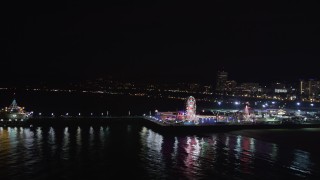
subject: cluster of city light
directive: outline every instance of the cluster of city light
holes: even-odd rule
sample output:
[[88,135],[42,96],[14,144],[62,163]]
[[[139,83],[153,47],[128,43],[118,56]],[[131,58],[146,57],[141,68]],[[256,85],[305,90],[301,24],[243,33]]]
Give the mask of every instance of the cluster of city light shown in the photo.
[[[136,92],[129,92],[113,91],[114,88],[111,88],[103,90],[82,90],[82,91],[67,89],[42,89],[38,88],[28,89],[25,90],[34,91],[39,91],[62,92],[68,92],[70,93],[75,92],[90,93],[99,94],[122,95],[136,96],[147,97],[169,98],[170,99],[179,99],[183,100],[186,98],[182,98],[173,94],[167,95],[168,96],[161,94],[161,92],[180,93],[202,94],[209,95],[215,95],[213,94],[219,95],[219,94],[228,96],[237,97],[243,97],[248,98],[248,97],[261,99],[265,99],[281,101],[294,101],[296,100],[296,96],[282,97],[280,95],[276,96],[272,96],[265,94],[261,95],[243,94],[225,93],[227,94],[219,93],[220,92],[215,93],[206,91],[194,91],[175,89],[164,89],[164,90],[148,88],[137,88],[132,85],[133,86],[128,86],[124,88],[122,87],[117,88],[120,90],[125,90],[138,91]],[[320,101],[316,99],[312,99],[304,98],[300,100],[303,102],[320,102]],[[196,100],[201,101],[207,101],[207,102],[211,101],[210,99],[206,98],[199,98]],[[3,88],[2,89],[6,90],[9,88]]]

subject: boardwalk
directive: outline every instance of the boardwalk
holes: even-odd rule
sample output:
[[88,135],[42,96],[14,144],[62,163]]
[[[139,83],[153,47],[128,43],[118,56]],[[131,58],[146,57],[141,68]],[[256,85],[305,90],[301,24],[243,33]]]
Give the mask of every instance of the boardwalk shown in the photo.
[[139,124],[142,126],[147,126],[159,132],[176,134],[179,133],[205,133],[212,132],[231,131],[245,129],[286,129],[309,128],[320,128],[320,123],[310,124],[240,124],[218,124],[212,125],[180,124],[176,124],[161,122],[152,117],[146,116],[132,116],[110,117],[104,116],[106,117],[60,117],[59,118],[53,117],[39,117],[31,118],[27,120],[19,121],[12,120],[0,121],[0,127],[31,127],[54,126],[103,126],[113,124]]

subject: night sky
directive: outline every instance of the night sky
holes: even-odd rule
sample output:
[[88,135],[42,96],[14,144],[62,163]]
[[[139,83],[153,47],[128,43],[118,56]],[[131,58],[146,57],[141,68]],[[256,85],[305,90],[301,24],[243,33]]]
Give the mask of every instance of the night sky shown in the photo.
[[188,81],[209,83],[215,81],[216,70],[223,69],[229,72],[230,78],[241,82],[258,81],[258,82],[280,80],[296,81],[300,78],[320,78],[320,67],[317,62],[320,56],[320,24],[317,7],[312,4],[296,4],[292,2],[266,1],[258,4],[254,1],[238,2],[227,0],[213,0],[208,2],[194,1],[154,1],[137,3],[132,1],[118,1],[102,4],[90,2],[71,2],[64,1],[64,3],[27,1],[22,4],[9,4],[2,23],[5,31],[2,35],[2,40],[5,45],[4,51],[1,55],[1,79],[2,84],[43,81],[52,82],[63,82],[111,76],[121,79],[140,81]]

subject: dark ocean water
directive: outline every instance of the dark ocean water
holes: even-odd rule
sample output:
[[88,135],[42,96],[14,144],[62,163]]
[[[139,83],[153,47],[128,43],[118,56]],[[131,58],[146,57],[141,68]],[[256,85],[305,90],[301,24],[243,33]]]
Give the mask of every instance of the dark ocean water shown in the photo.
[[[128,178],[151,179],[315,179],[319,178],[320,168],[320,158],[317,152],[310,152],[285,145],[285,143],[273,143],[241,135],[245,130],[236,132],[204,134],[200,135],[178,135],[160,134],[142,125],[111,124],[106,126],[60,127],[39,127],[35,128],[7,127],[0,127],[0,179],[113,179]],[[249,135],[255,136],[256,131],[250,130]],[[320,131],[316,130],[318,136]],[[289,141],[294,139],[285,139]]]

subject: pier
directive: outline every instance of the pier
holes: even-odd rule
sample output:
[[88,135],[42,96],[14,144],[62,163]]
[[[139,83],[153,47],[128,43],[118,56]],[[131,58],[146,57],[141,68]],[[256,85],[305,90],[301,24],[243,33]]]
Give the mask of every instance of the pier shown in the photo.
[[37,127],[60,126],[105,126],[113,124],[138,124],[149,127],[159,132],[174,134],[178,134],[185,133],[189,134],[198,133],[209,133],[239,130],[244,129],[288,129],[311,128],[320,128],[320,123],[291,124],[250,124],[246,123],[230,124],[220,124],[218,123],[214,125],[198,125],[192,124],[188,125],[178,124],[169,124],[161,122],[156,120],[150,116],[130,116],[108,117],[103,117],[37,117],[28,119],[23,121],[7,120],[0,121],[0,127]]

